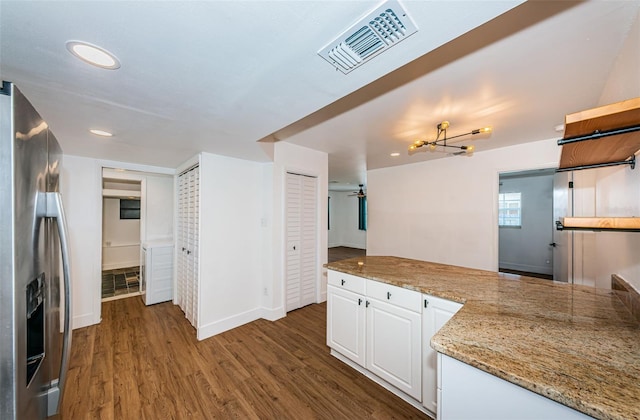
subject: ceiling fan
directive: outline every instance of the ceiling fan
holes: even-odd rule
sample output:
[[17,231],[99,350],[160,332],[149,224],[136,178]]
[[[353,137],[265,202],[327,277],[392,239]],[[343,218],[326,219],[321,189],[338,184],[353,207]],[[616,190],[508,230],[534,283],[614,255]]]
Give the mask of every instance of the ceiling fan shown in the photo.
[[359,191],[355,191],[351,193],[353,194],[349,194],[349,196],[357,196],[358,198],[362,198],[366,197],[366,194],[363,189],[364,185],[365,184],[359,184]]

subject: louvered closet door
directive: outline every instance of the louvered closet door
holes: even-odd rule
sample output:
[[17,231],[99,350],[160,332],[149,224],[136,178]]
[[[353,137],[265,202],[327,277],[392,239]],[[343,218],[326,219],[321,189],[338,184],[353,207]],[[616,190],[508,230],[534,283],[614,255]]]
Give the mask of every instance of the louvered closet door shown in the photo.
[[187,200],[186,196],[187,192],[186,188],[187,184],[184,176],[179,176],[178,181],[177,214],[177,259],[176,263],[177,279],[177,287],[175,299],[177,304],[182,308],[184,304],[186,269],[185,259],[183,258],[183,254],[186,248],[187,227],[186,214],[185,210]]
[[196,167],[179,176],[178,200],[178,256],[177,260],[178,276],[178,297],[177,302],[192,325],[197,326],[198,300],[198,259],[199,237],[199,168]]
[[316,298],[317,272],[317,178],[287,173],[286,182],[286,262],[285,266],[286,298],[286,310],[290,311],[315,302]]

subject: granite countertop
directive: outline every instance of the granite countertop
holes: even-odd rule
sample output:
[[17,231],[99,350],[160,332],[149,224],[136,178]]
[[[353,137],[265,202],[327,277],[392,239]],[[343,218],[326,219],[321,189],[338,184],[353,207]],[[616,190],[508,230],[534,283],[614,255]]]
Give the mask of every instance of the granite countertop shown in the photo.
[[493,272],[394,257],[370,256],[328,263],[327,268],[425,293],[465,304],[462,308],[431,340],[431,347],[442,353],[589,415],[601,419],[640,419],[640,323],[622,303],[613,291]]

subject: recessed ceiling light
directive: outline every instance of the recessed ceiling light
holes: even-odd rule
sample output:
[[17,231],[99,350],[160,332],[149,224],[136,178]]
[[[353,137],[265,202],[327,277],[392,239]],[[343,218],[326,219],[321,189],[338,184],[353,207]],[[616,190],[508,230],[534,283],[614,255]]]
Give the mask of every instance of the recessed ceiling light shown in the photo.
[[400,153],[396,152],[394,152],[389,155],[392,157],[396,157],[400,156]]
[[108,51],[100,47],[81,41],[68,41],[66,44],[68,51],[78,58],[90,64],[101,68],[113,70],[120,68],[120,63],[116,56]]
[[114,135],[111,133],[103,130],[95,129],[90,129],[89,131],[93,134],[98,136],[105,137],[111,137]]

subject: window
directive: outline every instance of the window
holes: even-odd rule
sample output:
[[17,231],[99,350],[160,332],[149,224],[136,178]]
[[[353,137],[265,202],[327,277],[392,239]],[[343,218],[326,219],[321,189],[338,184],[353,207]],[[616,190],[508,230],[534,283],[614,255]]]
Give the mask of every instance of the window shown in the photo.
[[522,210],[521,196],[521,192],[516,192],[512,193],[499,193],[499,226],[504,227],[521,227],[521,208]]
[[132,199],[120,199],[120,219],[140,219],[140,200]]
[[364,197],[358,197],[358,229],[366,231],[367,229],[367,205],[366,196]]

